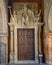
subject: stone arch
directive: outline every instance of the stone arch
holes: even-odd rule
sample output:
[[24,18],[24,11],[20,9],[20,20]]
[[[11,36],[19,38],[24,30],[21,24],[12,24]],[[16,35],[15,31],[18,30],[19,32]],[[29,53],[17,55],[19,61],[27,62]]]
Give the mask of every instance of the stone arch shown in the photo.
[[[0,0],[0,7],[2,16],[3,24],[3,31],[6,31],[7,26],[7,10],[5,0]],[[4,27],[5,25],[6,27]]]
[[[45,40],[44,41],[46,45],[48,43],[47,39],[48,41],[48,35],[49,27],[48,20],[50,8],[52,4],[52,0],[48,1],[50,0],[46,1],[48,0],[44,0],[44,23],[45,23],[44,27],[45,39],[44,37]],[[49,5],[49,6],[48,7],[48,5]]]
[[[2,27],[2,31],[0,35],[1,37],[0,38],[0,42],[1,42],[6,45],[6,53],[5,51],[6,55],[6,59],[5,57],[6,62],[4,63],[7,63],[8,49],[8,36],[7,38],[8,32],[8,25],[7,27],[8,20],[7,13],[6,0],[0,0],[0,6],[2,18],[2,22],[1,20],[3,26]],[[3,48],[3,50],[4,50],[4,49]],[[1,51],[1,53],[2,53],[2,52]],[[4,60],[3,59],[3,61],[4,61]]]
[[[49,0],[48,1],[46,0],[44,2],[44,16],[45,28],[45,34],[46,32],[46,35],[49,30],[49,25],[48,20],[50,9],[52,4],[52,0],[49,1]],[[48,5],[49,5],[49,6],[48,7]]]
[[[44,29],[44,36],[45,34],[44,40],[44,44],[46,49],[47,49],[48,43],[48,33],[50,29],[49,28],[49,20],[48,22],[49,18],[49,14],[52,3],[52,0],[44,0],[44,24],[45,22]],[[45,53],[44,51],[45,57],[45,58],[49,57],[47,56],[47,54],[48,56],[47,51],[46,52],[44,48]],[[47,58],[45,61],[47,63],[49,63]]]
[[49,30],[52,30],[52,6],[51,4],[49,11],[48,22],[49,26]]

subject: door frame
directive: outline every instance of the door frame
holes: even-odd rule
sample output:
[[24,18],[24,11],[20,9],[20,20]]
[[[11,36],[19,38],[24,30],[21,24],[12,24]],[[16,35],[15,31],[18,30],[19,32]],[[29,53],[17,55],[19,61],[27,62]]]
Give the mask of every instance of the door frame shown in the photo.
[[34,29],[34,35],[35,33],[34,38],[34,44],[35,48],[34,46],[35,50],[35,58],[34,62],[38,63],[38,26],[34,26],[32,27],[30,26],[29,28],[25,27],[15,26],[14,29],[14,43],[15,43],[14,47],[15,45],[14,52],[15,58],[14,56],[15,60],[14,60],[16,64],[18,61],[19,61],[17,57],[18,57],[18,44],[17,37],[18,39],[17,34],[17,29]]

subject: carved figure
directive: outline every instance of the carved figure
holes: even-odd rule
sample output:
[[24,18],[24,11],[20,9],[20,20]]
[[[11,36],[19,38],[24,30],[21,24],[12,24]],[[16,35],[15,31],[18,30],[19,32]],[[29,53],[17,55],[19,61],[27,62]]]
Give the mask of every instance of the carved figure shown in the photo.
[[39,22],[41,18],[40,14],[41,16],[41,9],[38,14],[38,11],[35,11],[35,19],[34,17],[35,22]]
[[13,22],[13,23],[17,21],[17,16],[15,11],[14,10],[13,15],[11,13],[11,20],[9,21]]
[[35,22],[39,22],[41,19],[41,15],[40,17],[41,13],[41,9],[38,14],[38,11],[35,11],[35,15],[34,13],[30,8],[29,10],[25,4],[24,7],[20,10],[17,12],[17,15],[15,11],[13,12],[13,16],[11,13],[11,22],[14,22],[12,23],[17,22],[18,25],[18,23],[23,25],[23,24],[27,26],[28,25],[33,23],[34,25]]

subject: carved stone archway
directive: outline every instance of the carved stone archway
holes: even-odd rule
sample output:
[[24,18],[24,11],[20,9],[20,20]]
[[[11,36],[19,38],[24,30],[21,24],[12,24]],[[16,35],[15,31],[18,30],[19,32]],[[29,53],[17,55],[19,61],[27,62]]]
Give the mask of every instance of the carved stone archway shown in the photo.
[[[17,37],[17,32],[18,30],[16,30],[20,28],[20,29],[30,29],[31,28],[31,29],[33,28],[34,29],[34,34],[36,35],[34,37],[36,38],[34,40],[35,43],[34,44],[35,45],[35,59],[34,62],[38,63],[38,32],[40,33],[41,32],[41,30],[40,31],[38,31],[38,27],[41,28],[42,25],[42,23],[40,22],[40,13],[41,13],[41,11],[38,13],[36,12],[36,14],[34,14],[34,12],[30,9],[25,4],[23,8],[17,12],[17,15],[16,12],[14,11],[13,15],[11,14],[11,19],[10,19],[10,23],[8,23],[10,27],[10,33],[11,33],[11,54],[10,54],[10,62],[14,62],[17,63],[18,62],[18,41],[17,40],[18,37]],[[39,45],[40,47],[39,47],[39,51],[41,51],[41,44]],[[39,43],[41,43],[39,38]],[[14,52],[13,52],[14,49]],[[39,35],[40,36],[40,34]],[[13,48],[13,47],[15,47]],[[40,38],[40,37],[39,37]]]

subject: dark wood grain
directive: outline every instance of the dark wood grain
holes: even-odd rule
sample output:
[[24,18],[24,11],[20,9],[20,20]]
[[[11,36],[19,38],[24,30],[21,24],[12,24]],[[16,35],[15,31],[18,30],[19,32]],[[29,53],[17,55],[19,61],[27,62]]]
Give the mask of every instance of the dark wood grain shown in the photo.
[[19,60],[34,60],[34,30],[32,29],[21,29],[23,30],[18,30],[17,34],[18,34],[17,38],[18,36],[18,51],[19,55],[18,56]]

